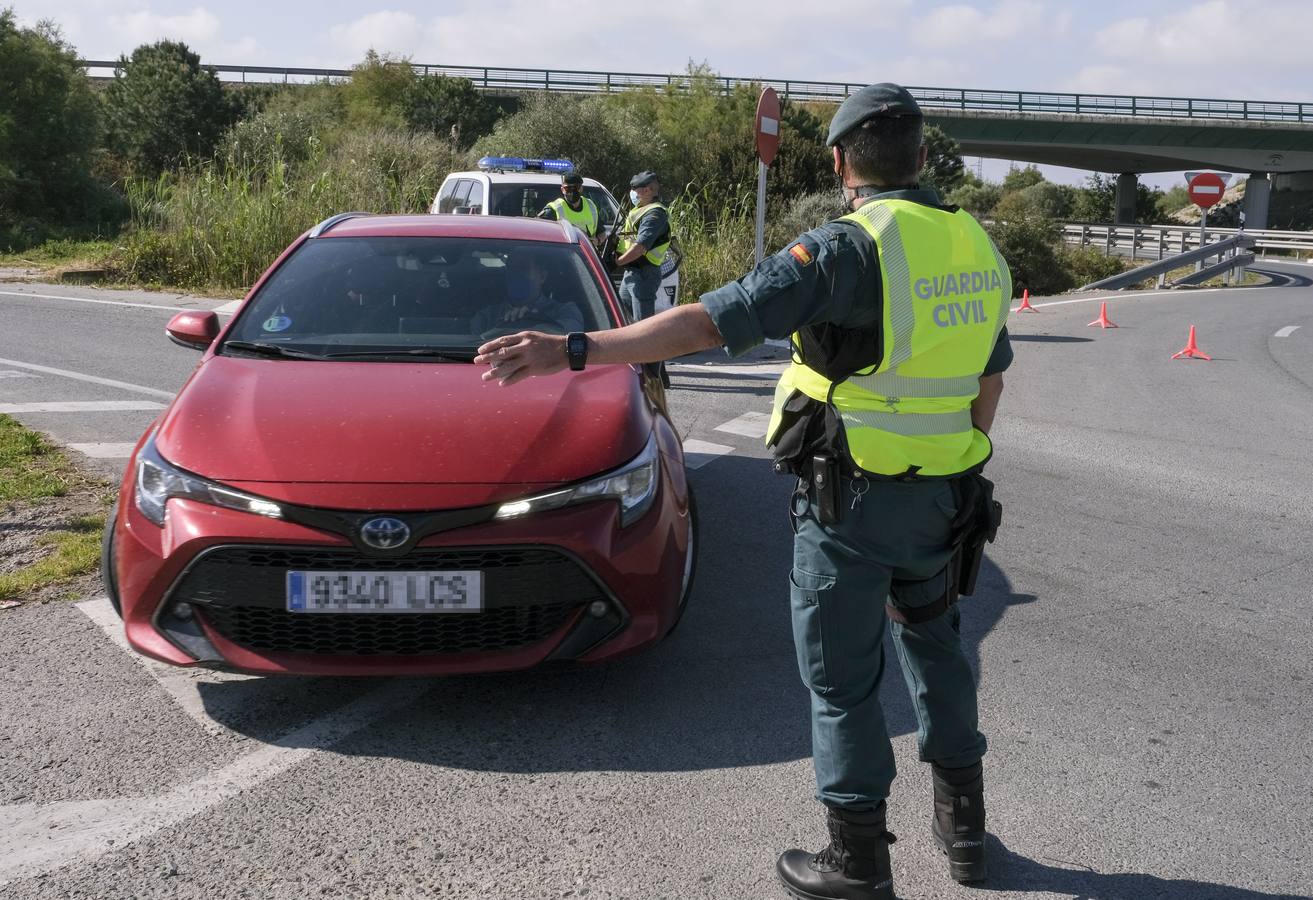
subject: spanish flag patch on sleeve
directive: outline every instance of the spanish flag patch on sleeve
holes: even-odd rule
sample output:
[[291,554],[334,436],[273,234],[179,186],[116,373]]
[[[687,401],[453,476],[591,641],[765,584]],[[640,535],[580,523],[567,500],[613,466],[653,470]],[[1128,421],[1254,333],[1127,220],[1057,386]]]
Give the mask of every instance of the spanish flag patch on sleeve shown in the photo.
[[810,265],[813,261],[813,257],[809,251],[800,243],[796,243],[787,250],[801,265]]

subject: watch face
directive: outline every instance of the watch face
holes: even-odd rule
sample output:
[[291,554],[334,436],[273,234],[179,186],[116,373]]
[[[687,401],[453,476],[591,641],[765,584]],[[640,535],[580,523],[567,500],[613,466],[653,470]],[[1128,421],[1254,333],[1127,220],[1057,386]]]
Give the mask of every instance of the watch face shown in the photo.
[[586,340],[582,334],[571,334],[568,338],[568,353],[573,356],[582,355],[586,349]]

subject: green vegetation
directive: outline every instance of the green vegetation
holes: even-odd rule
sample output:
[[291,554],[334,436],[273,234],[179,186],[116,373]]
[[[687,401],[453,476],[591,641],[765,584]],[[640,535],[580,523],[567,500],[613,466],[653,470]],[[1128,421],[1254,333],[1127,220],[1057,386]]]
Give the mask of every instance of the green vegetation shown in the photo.
[[42,537],[39,542],[54,549],[32,564],[12,572],[0,573],[0,600],[23,597],[38,589],[96,571],[100,564],[101,534],[105,524],[105,515],[79,517],[67,525],[65,529],[52,532]]
[[[480,93],[469,80],[419,74],[406,60],[370,51],[347,80],[301,85],[224,86],[187,46],[170,40],[144,45],[121,59],[112,82],[94,92],[53,25],[20,30],[11,11],[0,15],[0,251],[9,265],[104,265],[123,282],[238,291],[248,286],[295,236],[329,214],[345,211],[425,212],[447,172],[472,167],[480,154],[567,157],[623,197],[631,174],[645,168],[659,172],[685,252],[685,299],[742,275],[752,262],[757,166],[753,139],[756,87],[730,89],[705,65],[690,65],[681,83],[632,92],[593,95],[531,94],[496,99]],[[965,172],[957,142],[933,126],[925,135],[930,154],[921,181],[985,220],[1015,272],[1018,289],[1056,293],[1116,264],[1060,247],[1053,222],[1066,217],[1110,218],[1116,179],[1095,175],[1084,188],[1052,184],[1033,166],[1012,171],[1000,184],[984,183]],[[780,150],[768,180],[768,251],[840,213],[826,132],[833,105],[781,103]],[[1142,188],[1145,221],[1155,218],[1167,200]]]
[[[7,508],[66,495],[87,483],[60,451],[35,432],[24,428],[8,416],[0,415],[0,504]],[[94,571],[99,563],[99,545],[104,514],[81,517],[42,537],[40,543],[53,546],[53,550],[30,565],[11,572],[0,573],[0,600],[27,594],[34,589]]]
[[0,502],[5,504],[64,496],[77,478],[76,472],[63,456],[39,434],[24,428],[9,416],[0,414]]

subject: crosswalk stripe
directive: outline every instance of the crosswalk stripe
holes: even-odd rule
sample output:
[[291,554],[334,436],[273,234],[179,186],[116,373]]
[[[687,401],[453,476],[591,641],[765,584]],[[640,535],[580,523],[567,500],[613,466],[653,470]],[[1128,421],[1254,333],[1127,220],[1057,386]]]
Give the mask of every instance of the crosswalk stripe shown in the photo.
[[120,443],[103,442],[99,443],[72,443],[67,445],[72,449],[92,458],[101,459],[125,459],[131,456],[135,443]]
[[718,426],[714,430],[752,438],[765,438],[770,419],[770,415],[760,412],[748,412]]
[[686,468],[691,469],[698,469],[717,458],[733,451],[735,447],[694,439],[688,439],[683,442]]
[[165,405],[150,401],[47,401],[43,402],[13,403],[0,403],[0,413],[8,414],[46,412],[90,412],[109,411],[154,410],[163,409]]

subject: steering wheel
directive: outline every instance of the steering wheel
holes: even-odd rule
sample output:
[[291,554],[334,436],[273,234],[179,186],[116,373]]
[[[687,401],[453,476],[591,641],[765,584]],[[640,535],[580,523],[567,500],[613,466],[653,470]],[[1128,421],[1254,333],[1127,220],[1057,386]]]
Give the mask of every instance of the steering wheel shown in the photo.
[[537,319],[526,316],[518,320],[498,325],[483,332],[479,337],[485,342],[500,337],[514,334],[524,331],[542,331],[558,335],[566,333],[557,321],[546,319]]

